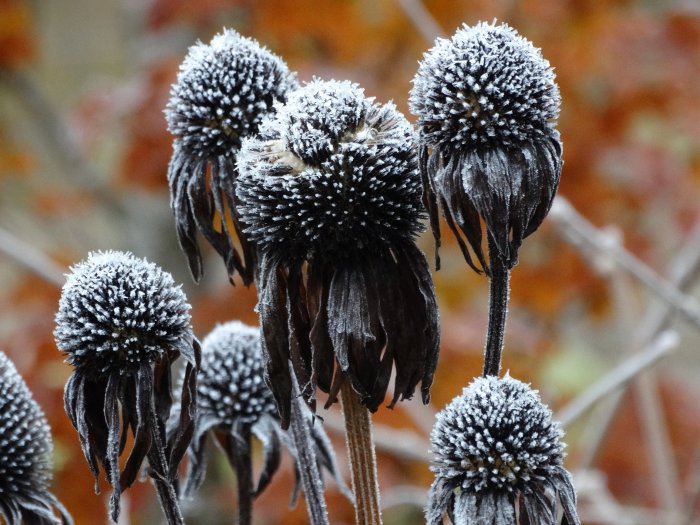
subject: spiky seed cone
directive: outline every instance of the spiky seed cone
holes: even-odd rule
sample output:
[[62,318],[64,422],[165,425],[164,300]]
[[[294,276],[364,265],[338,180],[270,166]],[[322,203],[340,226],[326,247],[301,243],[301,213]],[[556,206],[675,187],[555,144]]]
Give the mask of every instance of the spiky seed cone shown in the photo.
[[[53,447],[50,429],[44,413],[34,399],[30,391],[13,364],[4,353],[0,351],[0,516],[10,525],[21,525],[21,523],[31,523],[39,525],[72,524],[72,520],[65,509],[49,490],[52,479],[52,461],[51,456]],[[54,508],[60,512],[60,519],[54,513]]]
[[557,525],[557,503],[563,508],[563,523],[571,525],[580,523],[575,508],[576,498],[570,474],[563,467],[562,429],[552,419],[551,410],[541,402],[538,393],[527,385],[507,375],[502,378],[491,376],[477,378],[438,415],[431,436],[434,459],[431,467],[436,477],[430,489],[426,514],[429,525],[442,524],[444,514],[448,513],[456,525],[465,525],[478,522],[487,525],[509,525],[515,523],[516,514],[521,515],[520,522],[547,525]]

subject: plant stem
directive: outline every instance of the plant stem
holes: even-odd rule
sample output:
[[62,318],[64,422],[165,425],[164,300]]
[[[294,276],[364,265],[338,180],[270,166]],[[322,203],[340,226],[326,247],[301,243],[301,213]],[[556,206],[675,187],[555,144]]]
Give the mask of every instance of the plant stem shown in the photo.
[[483,376],[497,376],[500,371],[508,304],[510,271],[503,262],[489,234],[490,282],[490,295],[488,328],[484,358]]
[[151,417],[151,432],[153,443],[148,453],[148,460],[152,471],[151,474],[156,489],[160,504],[169,525],[184,525],[184,520],[180,510],[178,497],[175,492],[173,484],[168,478],[169,469],[164,454],[163,440],[157,419],[152,410]]
[[[250,525],[253,521],[253,459],[251,455],[250,446],[251,434],[249,425],[244,425],[240,431],[240,435],[242,442],[247,444],[246,450],[231,450],[236,465],[236,469],[238,486],[238,525]],[[229,443],[232,449],[238,445],[232,438]]]
[[301,480],[310,521],[311,525],[329,525],[328,516],[324,498],[322,481],[309,427],[309,420],[305,413],[298,384],[292,372],[292,395],[290,428],[296,449],[300,466],[299,473]]
[[345,380],[341,388],[342,409],[345,421],[346,436],[352,479],[352,486],[355,498],[355,509],[356,525],[382,525],[379,502],[379,489],[377,475],[376,458],[372,435],[370,413],[361,403],[358,395],[353,389],[348,380]]

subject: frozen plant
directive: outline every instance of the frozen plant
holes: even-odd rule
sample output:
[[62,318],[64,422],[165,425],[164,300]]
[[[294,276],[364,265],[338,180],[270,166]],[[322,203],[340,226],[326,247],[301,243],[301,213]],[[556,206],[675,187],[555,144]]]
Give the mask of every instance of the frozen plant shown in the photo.
[[[67,362],[75,368],[65,387],[65,409],[79,436],[82,450],[95,479],[97,493],[100,464],[113,488],[110,504],[110,517],[116,523],[120,513],[119,501],[121,492],[131,486],[141,470],[144,459],[148,459],[148,472],[155,484],[161,504],[169,524],[182,524],[182,518],[174,488],[178,466],[192,437],[196,399],[196,373],[199,362],[199,346],[190,327],[190,307],[184,294],[169,274],[154,264],[128,253],[110,251],[91,253],[87,259],[73,267],[62,290],[54,333],[58,349],[67,355]],[[166,425],[172,405],[171,366],[180,355],[187,361],[182,386],[180,416],[170,438],[166,438]],[[133,434],[133,443],[124,466],[120,468],[119,458],[126,446],[128,430]]]
[[[198,43],[191,47],[182,64],[165,111],[169,131],[174,135],[173,151],[168,170],[168,177],[179,242],[187,258],[193,277],[198,281],[202,275],[201,252],[196,238],[198,230],[224,259],[231,279],[237,271],[246,285],[252,282],[256,261],[254,248],[242,233],[238,219],[235,191],[237,173],[235,163],[242,139],[256,134],[262,118],[272,111],[274,102],[285,101],[288,91],[297,87],[296,79],[282,60],[252,39],[244,37],[232,30],[225,29],[208,44]],[[228,220],[234,229],[242,254],[235,248]]]
[[552,412],[541,401],[536,390],[506,374],[503,378],[491,376],[477,378],[437,416],[431,435],[435,479],[430,489],[426,511],[427,525],[440,525],[446,513],[454,525],[559,525],[558,516],[563,509],[562,525],[580,525],[576,510],[576,497],[571,477],[563,465],[564,445],[561,441],[563,433],[558,424],[552,421]]

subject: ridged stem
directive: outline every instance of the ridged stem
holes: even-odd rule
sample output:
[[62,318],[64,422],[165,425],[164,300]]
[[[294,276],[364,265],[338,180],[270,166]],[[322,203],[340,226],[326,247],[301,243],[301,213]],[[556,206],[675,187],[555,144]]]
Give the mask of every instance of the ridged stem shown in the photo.
[[490,293],[488,328],[485,347],[483,376],[498,376],[501,365],[501,357],[503,348],[509,296],[509,287],[510,271],[504,263],[494,243],[489,234],[490,284]]
[[359,397],[346,379],[341,388],[341,394],[342,408],[345,421],[346,439],[352,478],[352,486],[355,498],[355,509],[356,525],[382,525],[379,501],[379,488],[377,474],[376,457],[372,435],[370,414],[367,408],[362,405]]

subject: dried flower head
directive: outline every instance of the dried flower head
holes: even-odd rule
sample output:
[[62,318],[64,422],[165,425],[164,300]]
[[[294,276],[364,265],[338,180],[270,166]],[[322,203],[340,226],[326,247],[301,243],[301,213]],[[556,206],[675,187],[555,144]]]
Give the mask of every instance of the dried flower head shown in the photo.
[[435,458],[431,468],[437,476],[430,489],[426,514],[428,525],[437,525],[443,523],[443,515],[447,513],[455,525],[481,524],[488,525],[537,524],[544,525],[557,525],[558,505],[563,508],[562,525],[580,524],[576,511],[576,497],[570,474],[563,467],[562,429],[551,419],[552,413],[541,401],[537,392],[525,384],[506,375],[502,378],[491,376],[477,378],[439,414],[431,435],[432,449]]
[[259,304],[268,381],[277,400],[285,427],[288,421],[291,383],[288,361],[292,362],[305,399],[312,400],[316,386],[329,393],[331,403],[347,377],[368,408],[375,411],[384,398],[394,364],[396,368],[395,399],[411,397],[417,384],[421,381],[423,397],[427,402],[438,353],[437,311],[432,282],[425,258],[413,242],[422,218],[421,187],[413,129],[392,104],[381,105],[364,96],[363,90],[353,83],[315,80],[289,95],[288,102],[261,126],[259,136],[244,141],[239,157],[237,193],[241,220],[260,254]]
[[[239,228],[234,191],[236,176],[235,159],[243,138],[255,134],[263,117],[272,111],[274,101],[284,101],[288,91],[297,87],[296,79],[282,60],[254,41],[231,30],[224,30],[207,45],[200,42],[191,47],[182,65],[165,111],[169,131],[175,136],[173,152],[168,171],[172,207],[175,217],[179,240],[195,280],[202,276],[201,254],[196,238],[198,229],[224,259],[231,278],[237,270],[247,285],[251,282],[255,263],[254,251]],[[232,241],[229,218],[235,231],[243,256],[238,253]]]
[[[562,147],[555,127],[560,105],[560,97],[553,70],[537,48],[506,24],[497,25],[482,22],[472,27],[462,26],[451,39],[439,39],[434,47],[425,54],[414,79],[409,101],[410,110],[417,116],[420,133],[420,162],[433,231],[439,246],[438,202],[449,226],[457,238],[466,260],[476,270],[490,271],[482,250],[482,220],[495,249],[489,257],[500,257],[508,269],[517,264],[517,253],[522,240],[537,229],[548,212],[558,185],[562,166]],[[462,235],[466,238],[477,260],[473,259]]]
[[[173,486],[178,465],[191,438],[196,397],[196,370],[199,359],[199,348],[190,326],[190,307],[180,287],[175,285],[171,276],[154,264],[127,253],[109,251],[90,254],[87,260],[73,267],[63,288],[56,320],[55,338],[58,349],[67,355],[67,362],[75,368],[65,387],[65,409],[72,423],[78,432],[84,455],[97,482],[101,464],[113,489],[110,505],[111,517],[116,523],[119,513],[119,496],[136,478],[144,459],[148,457],[150,474],[154,479],[169,522],[180,512],[176,501],[164,501],[164,494],[174,494]],[[172,439],[165,441],[165,427],[172,404],[171,383],[171,365],[181,355],[187,360],[183,385],[181,418]],[[119,456],[125,449],[129,429],[134,434],[133,444],[126,463],[120,473]]]
[[[280,465],[281,443],[285,445],[293,457],[297,476],[292,502],[295,502],[299,489],[299,469],[304,467],[299,464],[298,455],[292,439],[281,427],[274,398],[264,379],[264,366],[260,340],[260,330],[234,320],[216,327],[202,342],[202,363],[198,380],[198,407],[194,437],[189,450],[190,461],[185,487],[185,495],[192,495],[204,480],[207,457],[207,435],[212,436],[225,453],[238,478],[240,499],[239,510],[250,509],[253,498],[258,496],[268,485]],[[330,441],[319,423],[315,422],[311,427],[312,439],[320,467],[325,467],[334,477],[342,490],[350,494],[338,471]],[[254,489],[251,462],[253,436],[262,444],[264,460],[259,477]]]
[[[52,466],[51,457],[53,445],[49,425],[42,410],[33,398],[30,391],[13,364],[4,353],[0,352],[0,520],[10,525],[19,525],[26,523],[41,525],[73,524],[72,520],[64,507],[49,490],[52,479]],[[55,509],[60,513],[60,520],[54,513]]]

